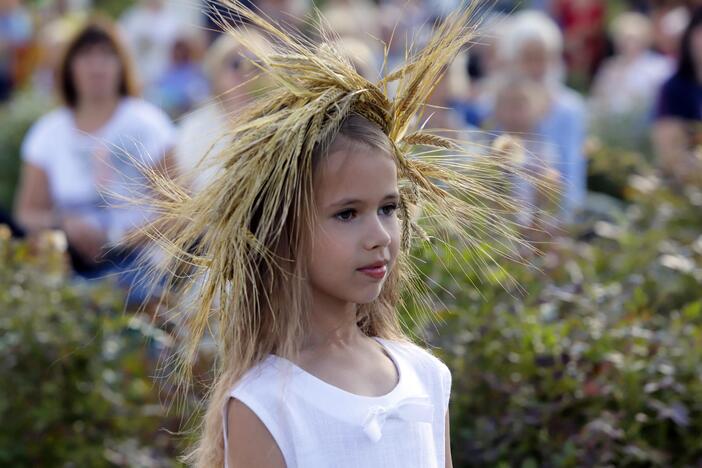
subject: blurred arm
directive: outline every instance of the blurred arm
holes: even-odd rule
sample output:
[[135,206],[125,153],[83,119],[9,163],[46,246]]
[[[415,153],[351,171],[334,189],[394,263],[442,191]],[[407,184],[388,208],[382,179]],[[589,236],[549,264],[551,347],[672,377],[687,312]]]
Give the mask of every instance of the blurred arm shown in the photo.
[[18,224],[31,233],[36,231],[58,227],[59,221],[53,209],[53,205],[49,191],[49,182],[44,170],[33,164],[24,162],[21,168],[20,182],[17,191],[14,210],[14,214]]

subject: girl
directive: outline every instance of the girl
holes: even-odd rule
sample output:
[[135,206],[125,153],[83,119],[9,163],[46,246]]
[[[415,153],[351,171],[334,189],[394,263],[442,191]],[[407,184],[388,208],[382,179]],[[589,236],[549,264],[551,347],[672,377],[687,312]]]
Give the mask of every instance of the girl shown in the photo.
[[[230,32],[256,56],[257,65],[279,85],[234,119],[228,147],[216,154],[220,171],[209,184],[191,196],[164,180],[154,185],[165,188],[158,203],[164,215],[151,234],[169,254],[162,271],[176,271],[170,285],[188,291],[183,297],[197,298],[192,308],[179,304],[190,337],[179,362],[182,373],[188,380],[201,338],[215,323],[218,355],[199,442],[186,460],[200,467],[411,467],[451,467],[448,413],[451,375],[444,363],[406,338],[397,312],[402,288],[410,292],[422,283],[407,258],[413,236],[425,233],[417,224],[421,201],[423,224],[459,247],[485,248],[476,242],[480,234],[509,228],[500,213],[510,205],[475,176],[494,174],[484,161],[435,152],[410,157],[409,150],[415,145],[456,148],[455,142],[425,133],[408,131],[447,64],[470,37],[468,9],[445,20],[422,51],[379,83],[368,82],[329,42],[315,46],[294,39],[235,2],[227,2],[234,12],[267,35],[275,50],[267,53],[237,28]],[[390,81],[398,81],[396,97],[392,100],[383,92]]]

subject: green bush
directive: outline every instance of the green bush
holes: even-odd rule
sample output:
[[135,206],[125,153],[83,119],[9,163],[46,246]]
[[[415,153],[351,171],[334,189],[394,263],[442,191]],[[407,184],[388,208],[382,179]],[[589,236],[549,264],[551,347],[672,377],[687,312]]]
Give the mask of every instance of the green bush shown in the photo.
[[554,243],[542,256],[531,258],[530,266],[510,265],[506,268],[525,290],[504,289],[487,275],[467,277],[455,263],[445,272],[446,253],[424,253],[423,271],[437,282],[433,291],[447,307],[439,312],[443,321],[429,338],[453,371],[452,431],[455,466],[699,466],[702,461],[702,224],[702,192],[694,189],[676,193],[663,187],[655,178],[637,178],[626,191],[630,204],[615,223],[597,221],[581,228],[581,240]]
[[151,376],[159,349],[168,343],[163,334],[144,321],[122,312],[123,296],[108,282],[98,284],[70,283],[62,272],[63,257],[56,252],[33,254],[28,245],[0,238],[0,401],[0,466],[102,467],[107,466],[173,466],[174,443],[172,437],[161,427],[171,425],[159,398],[158,388]]

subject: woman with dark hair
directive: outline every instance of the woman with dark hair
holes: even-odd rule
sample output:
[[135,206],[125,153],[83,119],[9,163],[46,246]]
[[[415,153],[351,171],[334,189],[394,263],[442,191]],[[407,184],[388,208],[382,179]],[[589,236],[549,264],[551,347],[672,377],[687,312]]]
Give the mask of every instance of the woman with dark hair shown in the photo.
[[30,234],[45,229],[62,229],[66,234],[74,266],[78,272],[87,277],[105,274],[113,268],[115,261],[128,269],[131,259],[131,253],[106,260],[104,255],[128,233],[148,220],[149,215],[145,208],[126,203],[125,199],[139,198],[136,187],[147,185],[143,168],[169,172],[172,166],[170,152],[174,138],[174,128],[165,113],[137,97],[137,89],[131,63],[112,24],[106,20],[96,19],[87,23],[68,44],[57,71],[57,88],[64,105],[42,117],[29,131],[22,145],[22,172],[16,200],[16,220]]
[[689,24],[682,37],[679,63],[676,71],[662,87],[659,97],[653,136],[654,145],[662,168],[680,182],[702,181],[702,163],[691,151],[702,133],[702,8],[698,8],[694,13]]

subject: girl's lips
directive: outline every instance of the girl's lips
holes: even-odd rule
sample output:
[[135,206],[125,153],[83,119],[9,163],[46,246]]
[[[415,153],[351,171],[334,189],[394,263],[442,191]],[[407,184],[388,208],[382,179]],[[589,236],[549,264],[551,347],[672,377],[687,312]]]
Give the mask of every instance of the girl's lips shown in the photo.
[[384,264],[381,265],[361,268],[357,270],[375,279],[380,279],[384,278],[387,272],[387,266]]

